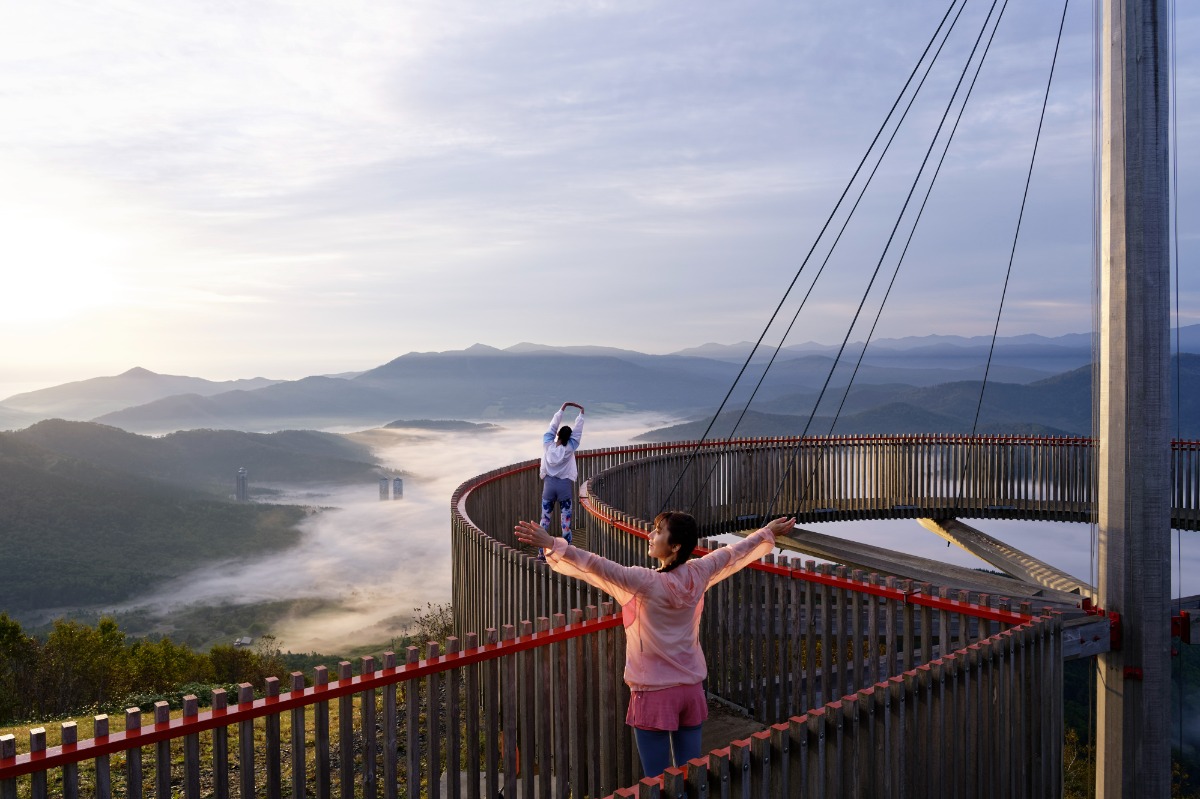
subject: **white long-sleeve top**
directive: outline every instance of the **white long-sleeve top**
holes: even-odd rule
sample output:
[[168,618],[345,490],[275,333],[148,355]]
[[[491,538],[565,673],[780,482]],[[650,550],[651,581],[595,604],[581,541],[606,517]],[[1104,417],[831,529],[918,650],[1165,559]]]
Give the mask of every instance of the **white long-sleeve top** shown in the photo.
[[576,417],[568,443],[564,445],[557,444],[557,434],[561,421],[563,412],[561,408],[552,416],[548,429],[543,436],[543,452],[539,472],[541,478],[551,477],[564,478],[574,481],[579,477],[575,457],[575,452],[580,444],[585,415],[581,410]]
[[699,683],[707,676],[706,660],[699,643],[699,631],[704,593],[708,588],[770,552],[776,537],[771,528],[762,528],[739,542],[686,562],[669,572],[659,572],[650,568],[623,566],[593,553],[568,545],[564,538],[555,538],[552,546],[545,550],[547,563],[557,572],[578,578],[611,594],[621,605],[627,641],[624,679],[632,690],[649,691]]

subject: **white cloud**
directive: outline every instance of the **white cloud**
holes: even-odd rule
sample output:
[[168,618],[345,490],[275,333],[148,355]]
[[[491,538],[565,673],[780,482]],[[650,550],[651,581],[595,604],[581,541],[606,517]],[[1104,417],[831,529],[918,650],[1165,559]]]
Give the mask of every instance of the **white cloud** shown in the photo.
[[[0,171],[22,170],[23,180],[0,183],[0,207],[15,209],[23,233],[0,245],[6,272],[17,248],[23,260],[100,277],[74,303],[26,282],[40,307],[56,309],[53,330],[25,317],[28,363],[75,359],[79,377],[165,357],[176,374],[221,361],[201,343],[235,334],[243,344],[229,370],[261,373],[289,358],[277,340],[315,352],[334,339],[363,359],[387,360],[408,348],[447,349],[479,341],[547,339],[538,300],[542,287],[588,281],[574,301],[576,315],[609,321],[598,343],[658,350],[756,337],[945,7],[940,3],[799,6],[767,0],[690,5],[651,1],[607,2],[267,2],[242,5],[134,0],[100,4],[50,0],[8,7],[0,15]],[[994,265],[1013,222],[1057,22],[1057,11],[1040,6],[1010,8],[884,321],[909,333],[979,333],[994,304]],[[1031,218],[1015,273],[1031,293],[1070,304],[1089,292],[1087,272],[1046,268],[1089,254],[1090,217],[1062,211],[1090,197],[1090,19],[1085,10],[1071,13],[1031,197]],[[947,90],[957,76],[939,67],[914,117],[927,131],[903,136],[882,171],[884,191],[867,201],[844,243],[849,271],[830,268],[826,304],[852,305],[862,288],[856,269],[875,260]],[[1181,136],[1195,138],[1192,67],[1197,15],[1183,6],[1179,53]],[[643,328],[665,296],[702,315],[667,331]],[[946,52],[962,59],[971,40],[972,9]],[[1021,316],[1035,332],[1058,333],[1064,318]],[[1188,204],[1195,148],[1181,148],[1180,171]],[[807,328],[826,331],[836,320],[815,312]],[[928,306],[947,308],[931,325]]]

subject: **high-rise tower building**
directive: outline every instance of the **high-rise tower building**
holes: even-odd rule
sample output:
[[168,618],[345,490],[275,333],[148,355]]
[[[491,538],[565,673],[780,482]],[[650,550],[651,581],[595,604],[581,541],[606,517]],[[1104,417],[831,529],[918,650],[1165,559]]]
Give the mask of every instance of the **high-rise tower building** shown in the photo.
[[237,502],[244,502],[248,501],[248,490],[247,485],[248,473],[246,467],[239,467],[236,477],[236,487],[235,494]]

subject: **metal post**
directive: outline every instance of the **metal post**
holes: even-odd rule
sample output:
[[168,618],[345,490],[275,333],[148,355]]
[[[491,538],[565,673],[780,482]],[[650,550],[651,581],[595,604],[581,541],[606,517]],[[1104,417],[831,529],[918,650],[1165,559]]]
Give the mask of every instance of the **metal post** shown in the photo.
[[1100,656],[1098,665],[1098,755],[1095,792],[1098,798],[1127,797],[1168,798],[1170,791],[1169,707],[1170,693],[1170,651],[1169,338],[1168,5],[1166,0],[1104,0],[1100,48],[1102,56],[1101,273],[1101,320],[1099,452],[1099,594],[1105,609],[1121,614],[1121,648]]

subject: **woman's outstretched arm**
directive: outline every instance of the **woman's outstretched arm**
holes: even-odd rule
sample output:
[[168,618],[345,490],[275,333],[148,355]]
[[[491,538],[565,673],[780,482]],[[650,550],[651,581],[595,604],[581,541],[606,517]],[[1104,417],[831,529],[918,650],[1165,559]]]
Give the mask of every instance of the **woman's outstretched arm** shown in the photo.
[[717,549],[700,559],[699,565],[711,571],[706,578],[710,587],[767,554],[773,549],[775,538],[791,531],[795,526],[795,517],[781,517],[773,520],[754,533],[730,546]]
[[654,578],[654,572],[648,568],[624,566],[590,552],[573,547],[566,543],[565,539],[553,537],[542,526],[530,521],[520,521],[514,528],[514,533],[520,542],[544,549],[549,567],[560,573],[578,578],[611,594],[622,606],[634,595],[645,592]]

